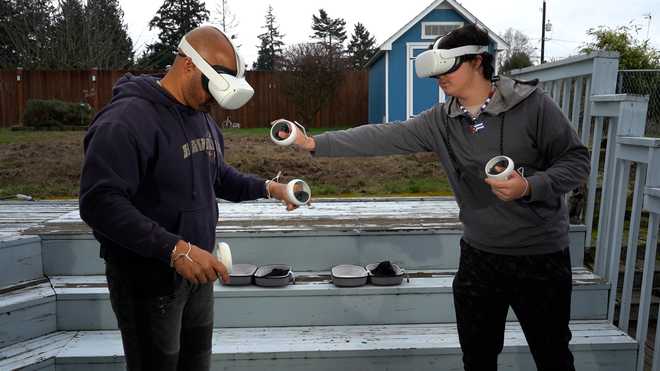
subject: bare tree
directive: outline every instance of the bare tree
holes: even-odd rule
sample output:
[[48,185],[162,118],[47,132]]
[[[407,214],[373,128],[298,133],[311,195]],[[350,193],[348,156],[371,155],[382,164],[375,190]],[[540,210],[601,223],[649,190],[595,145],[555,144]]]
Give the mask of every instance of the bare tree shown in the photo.
[[219,0],[215,12],[217,14],[212,20],[217,23],[222,31],[229,37],[233,39],[237,38],[236,30],[238,27],[238,21],[236,16],[231,10],[227,0]]
[[303,43],[289,46],[283,53],[283,68],[286,72],[282,75],[282,83],[285,93],[295,105],[297,113],[306,125],[312,125],[316,115],[321,109],[335,94],[337,89],[342,82],[344,73],[347,67],[346,60],[342,58],[337,48],[317,43]]
[[520,31],[510,28],[506,30],[503,38],[509,46],[500,54],[499,59],[500,68],[505,63],[510,64],[512,59],[520,59],[522,55],[526,55],[530,60],[534,53],[535,48],[531,45],[529,37]]

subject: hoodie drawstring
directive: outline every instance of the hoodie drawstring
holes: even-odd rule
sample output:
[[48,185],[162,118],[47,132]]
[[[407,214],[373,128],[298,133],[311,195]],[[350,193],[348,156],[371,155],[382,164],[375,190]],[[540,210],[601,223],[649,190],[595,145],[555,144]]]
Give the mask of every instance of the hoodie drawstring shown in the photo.
[[210,135],[214,153],[215,162],[214,183],[217,181],[218,171],[220,165],[219,163],[218,150],[219,150],[216,145],[215,136],[212,129],[210,122],[208,118],[208,114],[204,114],[205,119],[206,121],[206,125]]

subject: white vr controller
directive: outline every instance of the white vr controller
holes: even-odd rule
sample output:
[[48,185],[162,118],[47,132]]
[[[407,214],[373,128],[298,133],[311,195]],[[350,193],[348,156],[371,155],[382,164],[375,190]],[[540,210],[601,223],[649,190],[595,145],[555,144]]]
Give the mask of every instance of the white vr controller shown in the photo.
[[[305,129],[302,125],[295,121],[292,122],[288,120],[284,119],[279,119],[271,122],[270,136],[271,140],[276,144],[282,146],[287,146],[295,143],[297,137],[302,129],[302,135],[306,135]],[[290,134],[287,138],[282,138],[277,134],[282,131]]]
[[[504,155],[500,155],[495,157],[488,161],[485,167],[485,172],[488,178],[499,180],[507,180],[514,170],[514,163],[512,159]],[[504,168],[504,171],[499,171],[495,168],[496,166]]]
[[304,181],[300,179],[294,179],[287,183],[287,195],[289,200],[294,204],[298,206],[301,206],[309,203],[311,199],[311,189],[309,185]]
[[232,256],[230,248],[228,244],[224,242],[219,242],[213,254],[227,269],[228,273],[232,273]]

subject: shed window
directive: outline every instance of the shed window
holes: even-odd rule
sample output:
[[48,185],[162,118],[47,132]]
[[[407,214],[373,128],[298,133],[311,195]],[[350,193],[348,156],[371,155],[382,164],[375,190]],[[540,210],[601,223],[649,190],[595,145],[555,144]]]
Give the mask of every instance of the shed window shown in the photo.
[[452,31],[463,26],[463,22],[422,22],[422,39],[435,39],[440,36],[443,36]]

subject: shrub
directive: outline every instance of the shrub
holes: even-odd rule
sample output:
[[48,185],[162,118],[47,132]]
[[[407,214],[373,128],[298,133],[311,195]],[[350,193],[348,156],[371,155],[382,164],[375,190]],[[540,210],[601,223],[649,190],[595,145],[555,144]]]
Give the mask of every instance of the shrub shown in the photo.
[[34,128],[38,130],[57,130],[78,129],[85,128],[90,122],[94,113],[92,107],[85,103],[74,103],[55,100],[38,100],[29,100],[23,118],[23,122],[25,126]]

